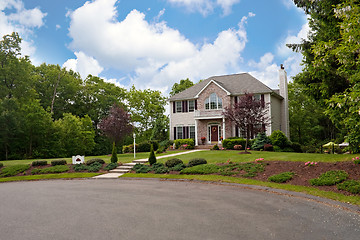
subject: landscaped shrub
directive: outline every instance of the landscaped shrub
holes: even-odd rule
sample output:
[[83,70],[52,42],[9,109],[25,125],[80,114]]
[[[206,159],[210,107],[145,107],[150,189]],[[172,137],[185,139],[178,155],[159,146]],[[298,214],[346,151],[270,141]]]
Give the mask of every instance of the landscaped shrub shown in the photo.
[[160,166],[162,167],[158,167],[154,169],[156,175],[157,174],[161,174],[168,173],[169,169],[164,166]]
[[289,146],[289,141],[288,139],[282,131],[278,130],[277,130],[273,132],[272,133],[269,138],[270,138],[272,145],[275,145],[281,147],[279,148],[284,148]]
[[95,158],[93,159],[88,160],[84,163],[87,165],[90,165],[96,162],[101,164],[105,164],[105,161],[103,159]]
[[21,164],[18,165],[8,166],[4,168],[2,168],[0,173],[0,177],[7,177],[14,176],[27,170],[30,168],[30,165],[25,165]]
[[256,173],[263,172],[265,169],[264,164],[260,163],[244,163],[246,164],[241,164],[240,163],[241,167],[240,169],[245,171],[247,173],[242,176],[246,177],[254,177],[258,174]]
[[[134,152],[133,144],[129,145],[124,146],[126,145],[124,145],[122,149],[122,152],[125,153],[130,153]],[[136,148],[137,153],[138,151],[138,146],[140,145],[136,144],[135,146]]]
[[31,165],[34,166],[43,166],[47,165],[47,161],[33,161]]
[[354,194],[356,194],[360,193],[360,181],[350,180],[346,181],[342,182],[344,183],[337,184],[337,188],[340,190],[344,190]]
[[104,170],[108,170],[107,171],[117,168],[118,164],[116,163],[110,163],[104,167]]
[[215,144],[212,149],[213,150],[219,150],[219,146],[216,144]]
[[90,165],[86,167],[88,167],[88,172],[97,172],[102,168],[102,164],[98,162],[95,162]]
[[136,171],[136,170],[141,168],[143,165],[143,164],[136,163],[133,167],[132,170]]
[[165,162],[165,166],[169,168],[171,168],[179,164],[183,164],[183,161],[177,158],[174,158],[170,159]]
[[75,171],[77,172],[82,171],[86,171],[88,170],[88,166],[84,164],[77,164],[73,165],[74,172]]
[[342,170],[332,170],[334,171],[329,171],[320,175],[320,177],[314,179],[310,179],[309,181],[311,185],[320,186],[329,186],[334,185],[338,183],[340,183],[347,179],[348,175],[348,173]]
[[135,168],[134,166],[133,170],[134,169],[136,173],[149,173],[147,172],[151,171],[151,167],[148,165],[139,164],[139,166]]
[[291,180],[294,175],[294,173],[292,172],[284,172],[282,173],[270,176],[268,179],[270,181],[278,183],[283,183],[289,180]]
[[[228,138],[224,140],[223,140],[222,144],[225,149],[231,150],[235,149],[235,145],[240,145],[245,146],[246,142],[246,140],[242,138]],[[247,144],[250,146],[250,143]],[[237,148],[236,150],[238,150]]]
[[186,165],[185,165],[181,163],[179,164],[178,164],[171,168],[168,169],[171,171],[180,171],[186,168]]
[[203,165],[199,165],[191,167],[189,167],[184,169],[179,173],[184,174],[209,174],[216,173],[219,171],[220,167],[214,164],[201,164]]
[[185,149],[194,149],[194,139],[178,139],[174,141],[175,145],[176,150],[177,149],[181,147],[182,146],[186,145]]
[[201,158],[195,158],[190,160],[189,161],[189,162],[187,166],[190,167],[197,166],[195,165],[207,164],[207,161],[205,159]]
[[149,158],[148,160],[150,165],[152,165],[156,163],[156,156],[155,156],[153,147],[151,144],[151,148]]
[[164,147],[166,150],[169,146],[173,145],[174,141],[170,140],[165,140],[159,143],[159,147]]
[[67,164],[66,160],[55,160],[51,161],[51,163],[52,166],[61,165],[66,165]]
[[115,142],[113,142],[112,154],[111,157],[110,161],[113,163],[117,163],[118,159],[117,152],[117,150]]
[[351,159],[354,161],[354,164],[360,164],[360,158],[358,157],[356,157],[354,158]]
[[292,148],[294,152],[301,153],[302,153],[302,149],[300,144],[295,142],[291,143],[291,148]]
[[273,151],[273,145],[269,144],[265,144],[264,147],[264,151]]
[[69,166],[65,165],[54,165],[56,166],[40,169],[36,169],[38,168],[32,169],[31,174],[44,174],[55,173],[59,173],[66,172],[70,170]]
[[[135,150],[138,152],[150,152],[151,148],[151,146],[150,142],[146,141],[147,142],[142,142],[138,144],[138,148]],[[154,151],[156,150],[154,146]]]
[[265,132],[261,132],[263,133],[258,133],[255,139],[253,144],[252,145],[252,149],[259,150],[263,149],[265,144],[271,144],[271,143],[270,139],[266,136]]

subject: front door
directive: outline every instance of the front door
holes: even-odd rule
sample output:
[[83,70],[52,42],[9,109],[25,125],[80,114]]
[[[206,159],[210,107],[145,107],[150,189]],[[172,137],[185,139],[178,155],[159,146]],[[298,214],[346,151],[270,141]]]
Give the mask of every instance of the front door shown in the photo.
[[211,125],[211,142],[216,142],[214,141],[218,142],[219,141],[218,136],[218,127],[217,125],[213,125],[212,127]]

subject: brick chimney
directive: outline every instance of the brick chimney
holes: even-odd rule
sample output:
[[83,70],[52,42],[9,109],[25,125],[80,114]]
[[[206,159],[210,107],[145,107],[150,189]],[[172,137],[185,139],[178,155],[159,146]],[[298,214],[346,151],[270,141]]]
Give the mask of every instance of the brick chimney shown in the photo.
[[280,85],[279,83],[280,91],[280,95],[284,98],[281,104],[281,129],[290,141],[290,137],[289,118],[289,112],[288,93],[288,89],[287,74],[284,68],[283,64],[280,65],[279,73],[279,77]]

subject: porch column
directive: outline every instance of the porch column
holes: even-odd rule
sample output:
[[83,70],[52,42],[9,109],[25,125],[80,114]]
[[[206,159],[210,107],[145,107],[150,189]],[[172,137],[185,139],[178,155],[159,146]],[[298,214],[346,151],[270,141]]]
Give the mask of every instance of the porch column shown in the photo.
[[199,120],[195,119],[195,146],[198,146],[198,121]]
[[222,121],[223,119],[222,126],[223,133],[222,136],[223,134],[223,139],[225,139],[226,138],[225,133],[226,132],[225,129],[225,119],[223,116]]

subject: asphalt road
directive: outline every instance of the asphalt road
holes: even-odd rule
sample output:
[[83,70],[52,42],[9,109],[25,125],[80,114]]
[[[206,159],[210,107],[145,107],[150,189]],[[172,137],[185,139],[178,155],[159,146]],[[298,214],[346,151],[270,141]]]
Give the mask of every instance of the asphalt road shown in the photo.
[[192,182],[162,181],[156,180],[66,180],[4,183],[0,184],[0,240],[37,239],[35,240],[105,239],[125,240],[130,239],[202,239],[284,239],[289,240],[304,239],[308,240],[325,239],[360,239],[360,214],[300,197],[293,197],[240,187]]

